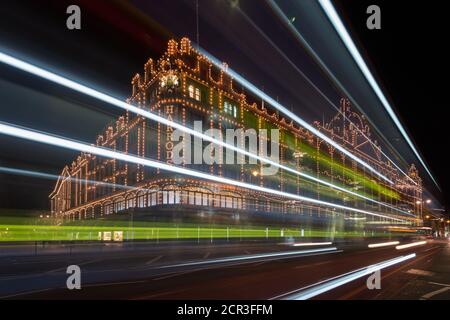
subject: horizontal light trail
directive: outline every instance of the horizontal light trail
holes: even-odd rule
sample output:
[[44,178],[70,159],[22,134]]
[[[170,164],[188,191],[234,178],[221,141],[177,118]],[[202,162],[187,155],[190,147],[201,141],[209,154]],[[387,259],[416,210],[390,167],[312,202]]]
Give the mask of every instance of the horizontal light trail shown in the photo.
[[[51,174],[33,171],[14,168],[6,167],[0,167],[0,172],[17,175],[27,176],[45,179],[58,180],[61,176]],[[135,187],[109,183],[101,181],[89,180],[84,179],[80,179],[73,177],[67,178],[72,181],[92,184],[98,186],[103,186],[114,187],[119,189],[130,190],[145,190],[145,188],[139,188]]]
[[399,250],[400,250],[413,247],[423,245],[427,243],[427,241],[419,241],[421,242],[417,242],[401,245],[396,246],[396,249]]
[[397,245],[401,242],[398,241],[394,241],[390,242],[380,243],[370,244],[369,243],[368,248],[375,248],[388,246]]
[[8,55],[0,52],[0,61],[6,64],[58,84],[76,91],[87,95],[120,108],[137,114],[149,119],[156,121],[184,132],[234,151],[252,158],[314,181],[335,189],[381,205],[392,209],[407,215],[413,215],[405,211],[385,203],[373,199],[317,178],[283,165],[271,160],[257,155],[222,141],[213,138],[200,132],[184,126],[176,122],[172,121],[153,113],[137,107],[71,80],[48,71]]
[[364,220],[367,218],[363,217],[346,217],[343,219],[348,220],[356,220],[354,221],[359,220]]
[[0,122],[0,133],[28,140],[64,148],[124,161],[151,167],[171,172],[190,176],[212,181],[214,182],[227,184],[288,198],[300,201],[312,203],[369,215],[389,219],[400,222],[406,222],[405,220],[392,217],[377,213],[314,199],[285,192],[229,179],[163,163],[153,160],[142,158],[79,142],[72,140],[34,131],[27,129],[21,128]]
[[[362,160],[321,132],[289,110],[285,107],[252,84],[241,76],[231,69],[227,68],[227,73],[254,94],[270,104],[273,107],[315,135],[328,143],[373,173],[391,184],[395,183],[379,172],[367,163]],[[220,61],[216,58],[201,48],[200,52],[210,60],[217,66],[220,67],[221,65]]]
[[359,269],[350,272],[339,276],[328,279],[295,291],[272,298],[272,299],[293,300],[306,300],[314,297],[329,291],[365,276],[372,274],[377,271],[394,265],[416,257],[415,252],[413,254],[402,256]]
[[[306,40],[293,25],[288,18],[279,7],[273,0],[266,0],[266,3],[271,7],[273,11],[281,20],[284,24],[286,28],[290,30],[293,34],[293,35],[297,37],[300,42],[314,58],[319,65],[324,71],[341,90],[347,97],[351,98],[350,94],[334,75],[312,48]],[[417,185],[417,183],[406,173],[390,158],[381,150],[381,148],[377,147],[380,152],[388,159],[389,159],[394,166],[411,182]],[[368,139],[368,138],[360,129],[356,127],[359,132]],[[358,104],[352,98],[355,105]],[[334,105],[330,102],[333,106]]]
[[[317,91],[321,96],[327,102],[345,118],[348,122],[353,124],[355,129],[364,137],[368,140],[371,145],[375,148],[393,164],[408,180],[417,185],[417,182],[415,181],[407,174],[390,158],[384,153],[382,149],[369,139],[369,138],[360,128],[344,115],[341,111],[326,95],[320,88],[316,86],[312,80],[276,45],[268,35],[263,32],[240,8],[236,8],[246,20],[250,24],[258,31],[261,35],[291,66],[298,73],[307,81],[309,85]],[[298,34],[298,32],[289,20],[275,3],[271,0],[267,2],[272,9],[278,14],[288,28],[296,35],[300,37],[303,44],[307,44],[306,40]],[[306,46],[308,50],[318,61],[321,67],[326,70],[335,82],[338,82],[336,78],[332,76],[330,71],[309,45]],[[346,90],[343,90],[347,96],[350,96]],[[342,87],[342,86],[339,82],[339,86]]]
[[306,246],[319,246],[330,245],[333,243],[331,242],[311,242],[307,243],[295,243],[291,245],[297,247]]
[[417,150],[399,120],[383,93],[382,91],[359,52],[332,4],[329,0],[319,0],[320,4],[350,53],[381,102],[384,107],[405,139],[410,147],[429,175],[439,190],[441,190],[437,182]]
[[330,248],[326,248],[305,250],[295,251],[279,252],[260,254],[230,257],[191,262],[159,267],[162,268],[167,268],[187,266],[191,266],[209,264],[221,263],[232,262],[245,261],[257,259],[269,258],[285,258],[295,256],[307,255],[323,253],[327,253],[338,252],[336,247],[332,247]]

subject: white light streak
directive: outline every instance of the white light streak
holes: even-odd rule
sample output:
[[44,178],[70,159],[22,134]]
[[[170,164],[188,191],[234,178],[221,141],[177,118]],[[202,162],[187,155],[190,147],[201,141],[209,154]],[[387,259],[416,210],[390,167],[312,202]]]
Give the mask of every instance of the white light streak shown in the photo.
[[396,249],[399,250],[400,250],[413,247],[423,245],[427,243],[427,241],[419,241],[421,242],[417,242],[401,245],[396,246]]
[[[368,164],[362,160],[321,132],[289,110],[283,106],[271,97],[266,94],[245,79],[234,71],[232,69],[228,68],[226,72],[254,94],[267,102],[273,107],[278,110],[297,123],[315,135],[328,143],[346,155],[350,158],[354,160],[364,167],[389,183],[394,184],[391,180],[376,170]],[[202,49],[200,49],[200,52],[209,59],[217,66],[220,67],[221,65],[220,61]]]
[[[340,88],[345,95],[349,97],[351,96],[343,86],[312,48],[303,36],[299,32],[290,21],[284,13],[279,7],[273,0],[268,0],[267,3],[284,23],[287,28],[299,39],[301,43],[307,50],[315,59],[320,66]],[[390,158],[384,153],[380,147],[375,145],[360,129],[356,127],[356,128],[360,134],[370,141],[371,144],[381,152],[407,179],[413,183],[417,185],[417,182],[415,181],[406,173]],[[319,92],[328,102],[328,98],[317,88]],[[329,102],[335,109],[337,109],[331,101]],[[291,62],[294,68],[298,69],[295,65]],[[351,122],[351,120],[347,118],[348,121]],[[285,57],[284,53],[281,54]],[[285,59],[291,60],[286,57]],[[272,41],[269,39],[270,43]],[[344,117],[346,115],[342,114]]]
[[330,247],[332,248],[310,249],[309,250],[293,251],[279,252],[259,254],[240,256],[231,257],[198,261],[191,262],[173,265],[165,266],[160,267],[163,268],[168,268],[185,266],[189,266],[207,264],[219,263],[234,262],[251,260],[265,258],[279,258],[295,256],[302,255],[307,255],[321,253],[328,253],[337,252],[337,247]]
[[307,243],[295,243],[291,245],[297,247],[308,246],[321,246],[330,245],[333,243],[331,242],[311,242]]
[[[213,138],[200,132],[184,126],[153,113],[137,107],[98,91],[66,78],[53,73],[26,62],[13,57],[4,53],[0,52],[0,61],[6,64],[50,81],[100,100],[120,108],[137,114],[144,117],[161,123],[207,141],[208,141],[271,165],[330,187],[395,210],[403,214],[413,216],[415,215],[390,205],[333,184],[280,164],[276,162],[249,152],[245,150]],[[270,104],[275,103],[274,107],[281,108],[291,114],[290,116],[297,117],[301,124],[313,133],[317,132],[321,138],[327,141],[338,149],[347,154],[356,161],[356,157],[344,149],[291,112],[263,93],[233,71],[228,71],[232,73],[233,77],[238,77],[238,80],[249,86],[251,90],[256,90],[255,93],[263,94],[265,98]],[[215,57],[210,57],[211,61],[217,61]],[[376,175],[381,175],[375,171]]]
[[[9,174],[28,176],[45,179],[58,180],[61,176],[47,173],[33,171],[14,168],[4,167],[0,166],[0,172],[3,172]],[[73,182],[87,183],[98,186],[105,186],[114,187],[119,189],[130,190],[146,190],[132,186],[128,186],[117,184],[109,183],[101,181],[93,180],[79,179],[74,177],[70,177],[66,178]]]
[[350,53],[383,105],[386,110],[407,142],[410,147],[421,163],[439,190],[441,189],[433,176],[411,140],[399,120],[377,83],[350,36],[345,27],[340,19],[338,14],[329,0],[319,0],[319,2],[325,12]]
[[167,171],[195,177],[202,179],[209,180],[218,183],[222,183],[244,188],[301,201],[327,206],[384,218],[390,219],[394,221],[405,222],[405,220],[392,217],[377,213],[355,208],[310,198],[268,188],[229,179],[171,165],[157,161],[138,157],[107,149],[82,143],[72,140],[30,130],[21,128],[0,122],[0,133],[28,140],[51,145],[87,153],[120,160],[128,162],[156,168]]
[[390,242],[381,243],[369,244],[368,247],[370,248],[375,248],[388,246],[397,245],[399,244],[399,241],[394,241]]
[[272,299],[295,300],[306,300],[314,297],[329,291],[365,276],[372,274],[377,271],[416,257],[415,253],[406,256],[402,256],[392,259],[373,265],[367,266],[367,267],[352,271],[348,273],[322,281],[304,288],[282,295],[272,298]]

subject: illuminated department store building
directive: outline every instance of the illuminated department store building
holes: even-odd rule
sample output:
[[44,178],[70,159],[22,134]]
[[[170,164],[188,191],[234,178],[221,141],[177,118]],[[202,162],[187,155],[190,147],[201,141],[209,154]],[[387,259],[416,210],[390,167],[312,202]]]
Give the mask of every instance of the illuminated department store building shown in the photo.
[[[166,172],[153,168],[83,153],[63,169],[50,198],[52,214],[57,217],[71,219],[94,219],[132,211],[150,215],[156,212],[181,212],[246,214],[290,214],[323,217],[332,216],[375,223],[392,221],[396,218],[403,218],[409,223],[418,223],[421,217],[422,183],[413,164],[405,174],[401,172],[384,157],[376,141],[371,141],[370,128],[364,117],[353,111],[347,99],[340,99],[340,111],[327,123],[314,122],[315,127],[391,180],[393,184],[386,182],[310,132],[281,116],[270,106],[240,92],[231,77],[226,72],[227,64],[218,67],[192,47],[188,39],[184,37],[179,43],[170,39],[166,53],[157,61],[149,59],[144,68],[144,76],[137,74],[132,78],[132,93],[127,102],[189,127],[197,120],[203,122],[203,129],[216,128],[223,131],[228,128],[280,129],[279,153],[281,164],[377,201],[373,202],[326,186],[280,169],[272,176],[261,176],[261,164],[183,164],[187,168],[320,200],[381,214],[388,218],[373,216],[304,201],[300,202],[270,194]],[[173,128],[128,112],[107,127],[97,139],[95,145],[171,164],[173,144],[170,140]]]

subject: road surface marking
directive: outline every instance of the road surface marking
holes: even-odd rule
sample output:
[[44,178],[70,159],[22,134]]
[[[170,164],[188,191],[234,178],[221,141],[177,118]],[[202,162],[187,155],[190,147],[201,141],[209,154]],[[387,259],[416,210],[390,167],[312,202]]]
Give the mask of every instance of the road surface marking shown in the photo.
[[159,260],[164,256],[160,255],[146,262],[145,265],[149,265]]
[[205,255],[203,257],[203,259],[207,259],[210,255],[210,252],[209,252],[205,253]]
[[422,296],[420,299],[421,300],[426,300],[432,298],[434,296],[447,291],[448,290],[450,290],[450,285],[449,287],[445,287],[431,292]]
[[89,284],[82,286],[85,287],[99,287],[106,286],[123,285],[130,284],[143,283],[147,281],[145,280],[140,280],[138,281],[118,282],[100,283]]
[[[98,259],[89,260],[81,263],[71,263],[79,266],[83,266],[103,260],[102,258],[98,258]],[[55,273],[60,271],[64,271],[67,270],[67,266],[66,266],[64,267],[63,267],[51,270],[45,272],[45,274],[50,274]]]
[[0,297],[0,299],[5,299],[19,296],[26,295],[30,294],[43,292],[48,291],[53,289],[51,288],[46,288],[48,289],[44,289],[29,291],[23,292],[9,295],[3,296]]
[[199,270],[191,270],[187,271],[174,273],[172,273],[168,275],[152,279],[153,281],[157,281],[172,278],[178,276],[184,275],[190,273],[192,273]]
[[411,274],[425,276],[434,276],[435,274],[434,272],[426,271],[427,270],[414,269],[410,269],[405,273]]
[[450,285],[449,284],[445,284],[434,282],[428,282],[431,284],[443,286],[448,287],[450,287]]
[[302,265],[294,267],[294,269],[302,269],[304,268],[317,266],[333,263],[333,261],[324,261],[326,262],[322,262],[313,264]]
[[188,290],[184,289],[182,290],[177,290],[165,292],[150,295],[135,297],[136,298],[131,298],[131,300],[145,300],[161,296],[177,293],[180,293]]
[[252,267],[259,266],[263,264],[267,263],[267,261],[261,261],[263,262],[259,262],[252,265]]

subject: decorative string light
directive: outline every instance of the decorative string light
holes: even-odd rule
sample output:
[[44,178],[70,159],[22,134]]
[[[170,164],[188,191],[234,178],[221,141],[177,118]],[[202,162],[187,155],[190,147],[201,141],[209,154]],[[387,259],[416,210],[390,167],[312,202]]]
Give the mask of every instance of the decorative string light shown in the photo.
[[197,171],[171,165],[146,158],[142,158],[111,150],[94,146],[68,139],[59,137],[45,133],[38,132],[4,123],[0,122],[0,133],[11,136],[32,141],[87,153],[94,154],[104,157],[120,160],[129,163],[140,164],[170,172],[180,174],[229,185],[259,191],[266,194],[272,194],[298,201],[307,202],[319,205],[329,206],[333,208],[337,208],[369,215],[386,218],[400,222],[405,222],[406,220],[396,218],[378,213],[345,206],[301,196],[277,190],[250,184],[238,181],[216,176]]
[[[283,166],[275,162],[271,163],[269,159],[263,158],[240,149],[192,130],[189,132],[190,129],[162,118],[160,114],[155,115],[146,111],[141,108],[137,108],[127,103],[125,103],[79,84],[23,62],[11,57],[2,54],[0,57],[1,61],[50,80],[95,97],[135,113],[144,117],[158,121],[158,159],[160,159],[160,144],[161,140],[160,133],[160,128],[161,122],[167,125],[173,125],[184,132],[188,132],[195,136],[199,136],[205,140],[218,144],[235,151],[269,164],[277,166],[283,170],[302,176],[335,189],[343,191],[371,201],[377,202],[377,201],[352,192],[348,190],[300,172],[298,170]],[[145,86],[140,83],[140,77],[137,73],[132,82],[135,87],[137,92],[133,94],[140,103],[143,96],[139,92],[141,89],[149,84],[145,83]],[[172,40],[169,44],[168,53],[169,56],[176,55],[178,51],[176,41]],[[266,109],[260,110],[254,105],[255,109],[264,114],[264,118],[272,122],[273,117],[277,118],[275,114],[269,117]],[[108,132],[106,142],[96,140],[104,145],[114,139],[117,134],[113,132]],[[198,73],[200,70],[200,61],[209,61],[203,56],[198,54],[197,66],[194,71]],[[153,70],[153,62],[149,60],[147,66],[150,70],[146,71],[152,75]],[[196,80],[204,84],[209,84],[196,76]],[[166,63],[164,59],[159,59],[160,64]],[[189,51],[186,47],[180,51],[184,52]],[[233,78],[232,76],[229,83],[232,84]],[[292,120],[289,126],[293,128]],[[227,71],[228,67],[221,69]],[[222,105],[221,99],[218,107]],[[400,213],[402,210],[395,208]],[[222,117],[219,122],[221,126]],[[114,160],[114,171],[116,169]],[[114,175],[113,180],[117,179]],[[195,50],[192,50],[195,56]],[[184,45],[187,46],[186,40]],[[156,79],[155,75],[152,79]],[[261,177],[261,185],[262,183],[262,175]]]

